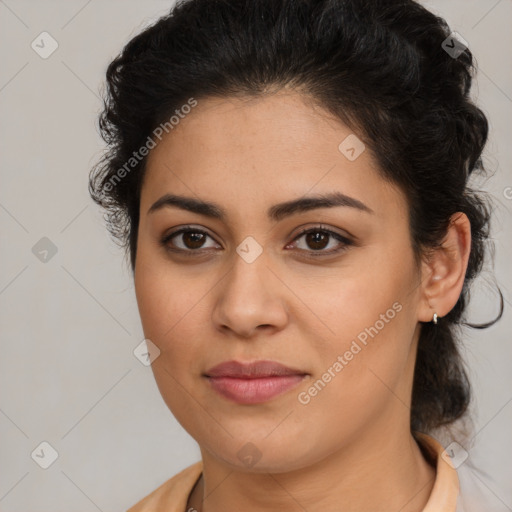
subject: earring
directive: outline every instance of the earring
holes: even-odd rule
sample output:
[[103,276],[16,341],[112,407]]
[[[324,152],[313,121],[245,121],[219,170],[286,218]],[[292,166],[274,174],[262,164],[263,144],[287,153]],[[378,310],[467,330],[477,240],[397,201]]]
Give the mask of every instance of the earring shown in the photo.
[[432,322],[435,324],[439,323],[438,322],[438,317],[437,313],[434,313],[433,316]]

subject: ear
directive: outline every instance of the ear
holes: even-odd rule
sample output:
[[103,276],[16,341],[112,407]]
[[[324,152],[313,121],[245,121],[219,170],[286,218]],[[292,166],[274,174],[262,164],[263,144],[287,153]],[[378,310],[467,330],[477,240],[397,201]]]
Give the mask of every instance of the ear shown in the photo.
[[427,322],[432,321],[434,312],[440,318],[448,314],[458,301],[463,286],[471,248],[471,226],[468,218],[463,212],[458,212],[452,215],[447,233],[440,247],[432,250],[422,263],[421,297],[418,308],[418,321]]

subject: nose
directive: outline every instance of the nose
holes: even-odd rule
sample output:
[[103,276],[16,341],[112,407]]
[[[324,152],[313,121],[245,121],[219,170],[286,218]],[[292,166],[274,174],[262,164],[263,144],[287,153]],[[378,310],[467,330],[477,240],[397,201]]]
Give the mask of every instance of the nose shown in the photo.
[[224,333],[230,332],[235,333],[238,337],[249,338],[253,337],[257,331],[265,330],[269,332],[278,331],[284,328],[288,319],[288,315],[286,307],[286,288],[280,280],[276,278],[275,273],[268,266],[268,260],[263,253],[254,261],[249,263],[236,255],[234,264],[216,288],[217,295],[212,315],[212,319],[216,328]]

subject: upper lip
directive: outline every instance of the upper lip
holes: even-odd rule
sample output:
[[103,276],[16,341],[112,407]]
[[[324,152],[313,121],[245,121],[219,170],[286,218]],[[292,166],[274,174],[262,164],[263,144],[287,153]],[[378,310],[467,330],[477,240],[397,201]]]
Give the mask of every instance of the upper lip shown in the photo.
[[306,375],[306,372],[296,369],[288,367],[274,361],[263,360],[250,363],[244,363],[233,360],[221,363],[211,368],[204,373],[208,377],[223,377],[252,379],[277,376],[300,375]]

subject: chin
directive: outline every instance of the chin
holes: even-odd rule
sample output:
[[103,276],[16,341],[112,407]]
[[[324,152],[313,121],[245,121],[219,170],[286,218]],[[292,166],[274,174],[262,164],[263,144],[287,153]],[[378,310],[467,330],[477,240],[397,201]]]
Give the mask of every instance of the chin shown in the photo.
[[250,473],[284,473],[305,468],[316,462],[315,454],[311,453],[312,445],[308,451],[300,452],[298,448],[304,448],[304,443],[300,441],[301,437],[296,441],[291,440],[289,436],[286,443],[283,435],[281,439],[264,439],[261,435],[257,441],[246,441],[238,438],[226,439],[227,442],[208,449],[209,454],[229,466],[234,470]]

